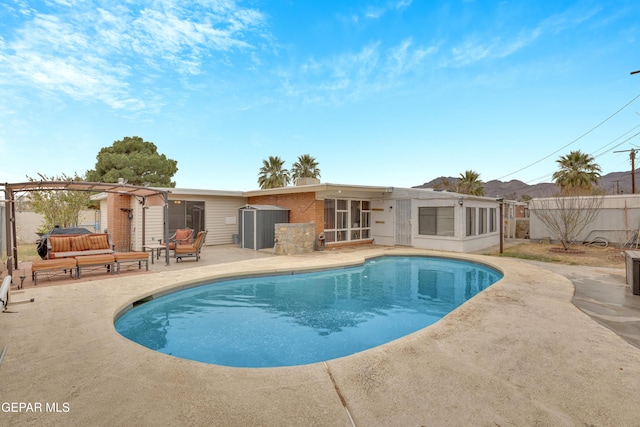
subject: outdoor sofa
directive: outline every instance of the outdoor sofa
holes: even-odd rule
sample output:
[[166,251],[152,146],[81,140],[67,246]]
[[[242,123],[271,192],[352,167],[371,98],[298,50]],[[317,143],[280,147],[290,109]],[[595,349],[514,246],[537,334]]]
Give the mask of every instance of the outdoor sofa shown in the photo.
[[32,281],[37,285],[38,275],[43,273],[55,275],[61,273],[73,275],[74,270],[77,278],[81,278],[82,269],[105,266],[112,275],[115,269],[120,272],[121,263],[137,263],[140,269],[144,262],[148,271],[148,252],[115,252],[115,248],[108,233],[95,233],[93,234],[63,235],[49,235],[47,242],[47,259],[32,262]]

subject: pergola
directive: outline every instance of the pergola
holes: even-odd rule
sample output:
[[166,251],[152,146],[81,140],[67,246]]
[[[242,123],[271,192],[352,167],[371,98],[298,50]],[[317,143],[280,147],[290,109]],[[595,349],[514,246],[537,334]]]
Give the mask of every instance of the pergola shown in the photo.
[[[33,181],[35,182],[9,183],[4,184],[5,201],[7,205],[6,232],[6,247],[9,258],[7,265],[10,276],[14,269],[18,269],[18,263],[15,209],[16,193],[39,191],[79,191],[105,193],[112,193],[135,196],[141,198],[143,206],[163,206],[164,241],[166,245],[165,255],[167,266],[169,262],[169,243],[167,238],[169,234],[168,215],[168,189],[162,189],[129,185],[122,183],[97,183],[77,181]],[[145,209],[142,209],[142,217],[144,222]],[[143,229],[143,245],[145,244]]]

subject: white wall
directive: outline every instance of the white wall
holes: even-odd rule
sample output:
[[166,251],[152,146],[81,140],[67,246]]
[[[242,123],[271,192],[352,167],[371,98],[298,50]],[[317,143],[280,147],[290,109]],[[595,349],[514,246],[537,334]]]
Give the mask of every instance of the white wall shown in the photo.
[[371,200],[371,206],[372,210],[371,215],[371,233],[374,240],[374,244],[390,246],[395,245],[395,217],[394,213],[395,205],[395,200],[391,199],[384,199],[380,198]]
[[[401,189],[395,189],[385,198],[372,199],[372,234],[375,244],[392,246],[396,244],[395,237],[396,226],[395,213],[397,199],[411,199],[411,246],[424,249],[458,252],[473,252],[499,245],[500,233],[499,205],[494,199],[469,196],[452,193],[415,189]],[[454,236],[419,235],[419,207],[439,207],[454,206]],[[495,232],[472,236],[466,236],[465,210],[467,207],[482,208],[495,208],[495,221],[496,227]],[[462,205],[458,204],[461,196]]]
[[[602,206],[593,222],[588,225],[584,232],[577,237],[577,241],[590,240],[596,237],[604,237],[612,243],[625,243],[634,233],[640,229],[640,195],[612,195],[610,196],[604,196]],[[536,208],[541,202],[549,199],[533,199],[530,203],[530,239],[535,240],[548,239],[555,240],[555,236],[546,227],[534,212]]]

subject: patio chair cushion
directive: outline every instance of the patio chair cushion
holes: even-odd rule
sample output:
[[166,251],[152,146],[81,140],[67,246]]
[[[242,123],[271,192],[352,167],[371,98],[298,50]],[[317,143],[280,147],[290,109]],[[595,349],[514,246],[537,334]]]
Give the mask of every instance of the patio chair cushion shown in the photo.
[[115,258],[113,254],[102,254],[100,255],[85,255],[76,257],[76,261],[78,266],[85,266],[107,264],[114,264]]
[[33,261],[31,269],[32,275],[32,280],[37,286],[39,274],[43,274],[47,273],[52,274],[56,274],[62,269],[65,273],[68,269],[70,277],[76,268],[76,258],[59,258],[57,259]]
[[129,261],[146,260],[150,257],[148,252],[117,252],[113,255],[115,255],[115,260],[118,261]]
[[182,245],[177,245],[175,248],[175,253],[181,254],[190,253],[194,253],[196,250],[195,246],[191,244],[180,244]]
[[61,259],[43,260],[32,261],[32,271],[52,270],[61,269],[68,269],[76,267],[76,260],[73,258],[59,258]]
[[193,232],[193,230],[189,229],[178,229],[176,231],[174,240],[179,242],[182,243],[190,243],[186,240],[188,239],[192,236]]

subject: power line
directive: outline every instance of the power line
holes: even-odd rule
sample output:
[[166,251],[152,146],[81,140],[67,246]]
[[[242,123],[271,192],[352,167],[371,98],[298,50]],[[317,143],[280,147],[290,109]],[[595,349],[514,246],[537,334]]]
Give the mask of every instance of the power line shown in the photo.
[[626,139],[621,142],[608,150],[607,152],[601,153],[598,157],[618,147],[626,142],[627,142],[639,135],[640,135],[640,132],[638,132]]
[[504,176],[497,178],[497,180],[501,180],[509,176],[513,175],[537,164],[545,160],[561,151],[589,134],[595,130],[608,121],[627,107],[637,99],[640,98],[640,93],[631,100],[615,112],[592,128],[577,138],[550,154],[526,166]]
[[592,152],[591,155],[595,158],[599,157],[607,153],[633,138],[638,135],[638,133],[616,145],[606,150],[599,154],[596,154],[597,152],[602,150],[625,136],[633,131],[639,127],[640,127],[640,124],[638,125],[616,138],[615,139],[604,146]]

